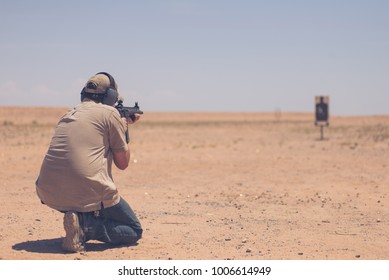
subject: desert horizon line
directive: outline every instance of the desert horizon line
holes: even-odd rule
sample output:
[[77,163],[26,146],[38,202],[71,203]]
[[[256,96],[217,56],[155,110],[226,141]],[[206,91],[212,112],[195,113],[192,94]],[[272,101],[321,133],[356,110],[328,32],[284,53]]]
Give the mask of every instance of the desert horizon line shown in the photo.
[[[256,114],[292,114],[303,114],[301,115],[315,114],[314,110],[310,111],[302,111],[286,110],[277,109],[273,110],[261,111],[246,110],[248,111],[232,110],[156,110],[144,111],[153,114],[160,114],[179,113],[186,114],[184,113],[195,114]],[[0,105],[0,111],[1,108],[8,109],[28,108],[35,109],[60,109],[69,110],[75,106],[58,106],[44,105],[40,106],[36,105]],[[330,111],[330,117],[382,117],[389,116],[389,114],[382,114],[378,113],[376,114],[372,113],[350,114],[333,114],[332,115]]]

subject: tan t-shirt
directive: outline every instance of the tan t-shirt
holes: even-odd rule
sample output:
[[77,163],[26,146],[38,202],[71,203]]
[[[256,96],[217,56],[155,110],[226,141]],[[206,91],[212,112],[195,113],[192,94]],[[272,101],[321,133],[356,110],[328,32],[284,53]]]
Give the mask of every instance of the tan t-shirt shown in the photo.
[[96,103],[92,101],[84,101],[66,114],[60,119],[41,167],[40,173],[36,183],[36,188],[39,198],[50,207],[62,211],[74,210],[80,212],[87,212],[101,209],[101,202],[106,208],[118,203],[120,198],[112,177],[111,169],[113,157],[112,151],[127,151],[128,147],[125,140],[125,131],[118,112],[114,107]]

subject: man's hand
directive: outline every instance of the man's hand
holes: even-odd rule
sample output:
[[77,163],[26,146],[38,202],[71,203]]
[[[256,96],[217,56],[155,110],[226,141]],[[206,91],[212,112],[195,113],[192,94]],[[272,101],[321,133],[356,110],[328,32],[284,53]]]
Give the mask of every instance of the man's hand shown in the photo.
[[134,114],[135,118],[134,122],[130,117],[127,122],[126,118],[122,117],[121,119],[123,126],[125,129],[126,131],[128,127],[128,124],[133,124],[139,120],[140,119],[140,115],[138,114]]
[[134,114],[135,118],[133,121],[130,117],[128,121],[129,124],[133,124],[139,120],[141,115],[136,113]]

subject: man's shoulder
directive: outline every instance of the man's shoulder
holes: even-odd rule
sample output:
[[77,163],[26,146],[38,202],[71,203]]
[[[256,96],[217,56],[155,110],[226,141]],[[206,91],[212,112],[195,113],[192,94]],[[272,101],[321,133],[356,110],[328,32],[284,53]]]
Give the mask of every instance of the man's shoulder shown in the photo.
[[112,106],[106,105],[100,103],[96,105],[99,105],[98,109],[105,112],[105,114],[110,115],[117,115],[115,114],[119,115],[119,113],[116,108]]
[[83,107],[89,109],[94,112],[99,112],[104,115],[118,114],[119,114],[116,108],[112,106],[103,104],[102,103],[88,102],[84,102],[80,104]]

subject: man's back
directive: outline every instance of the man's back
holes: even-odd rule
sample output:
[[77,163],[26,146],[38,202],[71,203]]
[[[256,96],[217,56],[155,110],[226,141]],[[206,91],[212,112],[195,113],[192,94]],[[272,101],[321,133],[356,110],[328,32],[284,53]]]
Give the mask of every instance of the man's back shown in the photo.
[[128,149],[124,137],[125,133],[120,121],[120,116],[114,107],[96,103],[92,101],[83,102],[62,117],[58,124],[43,163],[37,183],[37,192],[42,201],[52,208],[62,211],[73,210],[83,212],[99,210],[102,201],[106,208],[117,203],[119,198],[117,191],[112,179],[111,169],[112,163],[112,151],[124,151]]

